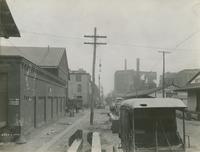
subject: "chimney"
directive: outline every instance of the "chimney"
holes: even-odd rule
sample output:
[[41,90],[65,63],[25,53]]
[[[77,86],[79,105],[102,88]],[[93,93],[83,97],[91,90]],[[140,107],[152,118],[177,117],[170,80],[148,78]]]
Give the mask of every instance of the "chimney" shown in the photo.
[[127,70],[127,59],[125,59],[124,62],[124,70]]
[[140,70],[140,59],[138,57],[136,60],[136,69],[138,73]]

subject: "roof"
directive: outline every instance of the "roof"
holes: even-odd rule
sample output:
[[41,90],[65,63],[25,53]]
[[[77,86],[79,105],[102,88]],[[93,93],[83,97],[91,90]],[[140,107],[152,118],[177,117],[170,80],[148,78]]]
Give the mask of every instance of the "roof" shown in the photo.
[[192,83],[192,81],[200,75],[200,72],[199,72],[191,78],[186,85],[180,88],[175,90],[176,91],[181,91],[194,90],[200,89],[200,83]]
[[192,79],[200,72],[200,69],[185,69],[177,73],[177,79],[181,79],[179,78],[184,76],[185,78],[184,82],[185,83],[181,82],[184,86],[185,85]]
[[188,85],[183,87],[175,90],[176,91],[182,91],[193,90],[197,90],[198,89],[199,91],[200,87],[200,84],[190,84]]
[[[182,70],[177,73],[173,73],[167,72],[165,77],[165,81],[166,85],[170,85],[172,84],[178,87],[184,87],[196,74],[200,72],[200,69],[185,69],[183,70]],[[162,84],[162,80],[161,78],[160,81],[160,87]],[[162,76],[160,77],[162,78]]]
[[43,75],[44,75],[49,78],[55,82],[56,82],[62,85],[66,85],[66,81],[62,79],[61,78],[54,75],[53,75],[47,71],[41,68],[37,65],[31,62],[23,57],[19,56],[6,56],[0,55],[0,62],[5,63],[9,63],[14,61],[15,60],[25,64],[32,67],[33,69],[37,69],[37,71],[38,71]]
[[134,99],[129,99],[122,102],[121,106],[124,107],[122,106],[128,107],[132,109],[147,108],[186,108],[186,106],[181,100],[172,98],[136,98]]
[[199,74],[200,76],[200,71],[194,75],[188,82],[187,84],[190,84]]
[[7,4],[6,0],[0,0],[0,21],[1,25],[0,30],[0,37],[6,37],[4,38],[15,37],[20,37],[20,34],[18,29],[15,23],[11,13]]
[[136,92],[129,93],[124,96],[124,98],[130,98],[137,97],[146,96],[155,92],[162,89],[163,88],[157,87],[159,88],[155,88],[143,90],[139,90]]
[[52,67],[58,66],[63,55],[66,50],[65,48],[61,48],[47,47],[15,47],[5,46],[1,46],[1,55],[16,55],[21,56],[25,58],[30,61],[39,66],[44,66],[42,67],[49,66],[54,66]]
[[189,73],[194,74],[200,71],[200,69],[196,69],[198,68],[194,69],[185,69],[178,72],[179,73]]

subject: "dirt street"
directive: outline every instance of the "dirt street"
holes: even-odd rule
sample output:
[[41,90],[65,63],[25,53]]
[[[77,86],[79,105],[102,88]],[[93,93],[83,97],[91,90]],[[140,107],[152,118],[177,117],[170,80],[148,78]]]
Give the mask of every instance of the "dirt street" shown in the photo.
[[[113,145],[119,146],[120,142],[119,137],[118,139],[118,134],[113,134],[110,129],[111,123],[107,114],[109,109],[96,109],[94,117],[94,125],[90,127],[89,120],[89,110],[76,114],[75,117],[66,117],[48,126],[45,126],[39,129],[35,130],[30,134],[26,138],[28,143],[20,145],[13,143],[0,144],[0,152],[57,152],[66,152],[68,148],[68,139],[76,130],[81,129],[83,130],[83,152],[89,152],[91,147],[87,140],[87,133],[96,131],[100,133],[102,149],[109,151],[111,150]],[[187,152],[200,152],[200,122],[196,121],[186,121],[186,135],[190,135],[190,148],[187,147]],[[180,131],[182,126],[182,121],[179,119],[177,119],[178,125]]]
[[62,145],[57,144],[58,141],[62,140],[62,138],[66,133],[69,137],[73,132],[75,129],[76,131],[76,126],[80,126],[89,115],[89,113],[86,109],[84,112],[82,110],[73,117],[71,117],[67,116],[62,118],[54,123],[47,125],[44,126],[40,128],[35,129],[29,134],[24,137],[26,139],[26,143],[25,144],[5,143],[0,143],[0,152],[46,152],[51,151],[55,149],[55,151],[66,151],[67,147],[67,139],[62,141],[65,143]]

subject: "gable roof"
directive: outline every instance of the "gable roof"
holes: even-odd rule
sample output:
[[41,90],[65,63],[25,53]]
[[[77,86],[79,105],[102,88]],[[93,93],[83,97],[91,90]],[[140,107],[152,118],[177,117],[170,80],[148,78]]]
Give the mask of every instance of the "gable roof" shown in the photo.
[[200,87],[200,83],[199,82],[197,83],[191,83],[192,81],[200,75],[200,72],[199,72],[191,78],[187,83],[186,85],[178,89],[175,90],[177,91],[181,91],[194,90],[198,89],[199,91]]
[[66,50],[65,48],[61,48],[47,47],[15,47],[5,46],[1,46],[1,55],[16,55],[21,56],[25,58],[30,61],[39,66],[44,66],[42,67],[49,66],[56,67],[58,66],[60,62],[62,57]]
[[[196,74],[200,72],[200,69],[186,69],[182,70],[176,73],[167,72],[165,76],[165,85],[174,85],[178,87],[183,87],[187,85],[188,84],[188,80],[189,82]],[[160,80],[160,85],[158,86],[162,86],[162,80],[161,78]],[[162,76],[160,77],[162,78]]]
[[0,37],[6,37],[4,38],[15,37],[20,37],[20,34],[18,29],[15,23],[11,13],[7,4],[6,0],[0,0],[0,24],[1,22],[0,29]]
[[188,82],[187,84],[190,84],[194,79],[200,75],[200,72],[199,72],[191,78]]
[[196,74],[200,72],[200,69],[185,69],[181,71],[176,74],[176,81],[174,83],[178,86],[182,87],[188,84],[188,80],[189,82]]

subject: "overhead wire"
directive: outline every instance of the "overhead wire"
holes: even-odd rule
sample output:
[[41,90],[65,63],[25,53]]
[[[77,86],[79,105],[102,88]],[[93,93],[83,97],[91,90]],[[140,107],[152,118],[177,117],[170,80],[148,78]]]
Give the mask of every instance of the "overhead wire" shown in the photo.
[[[155,51],[155,49],[162,50],[168,50],[172,51],[173,49],[173,53],[175,51],[199,51],[200,49],[183,49],[185,48],[178,49],[178,47],[185,43],[188,40],[200,32],[198,29],[197,31],[196,31],[189,35],[184,39],[178,43],[176,44],[174,48],[165,48],[156,46],[152,46],[136,44],[124,43],[125,44],[115,43],[111,43],[115,41],[113,41],[107,45],[113,47],[120,46],[126,46],[140,48],[144,48],[149,49]],[[25,30],[20,30],[21,32],[26,33],[42,36],[55,37],[57,37],[65,39],[76,39],[83,40],[83,38],[75,36],[68,36],[58,35],[50,33],[31,32],[29,32]],[[14,45],[10,40],[9,43],[13,46],[19,51],[20,51],[20,49]],[[152,70],[158,62],[158,60],[156,60],[156,61],[151,68],[150,72],[151,70],[152,72]]]
[[19,53],[24,55],[25,58],[25,55],[21,49],[20,51],[20,48],[15,45],[9,38],[7,42],[19,52],[21,52]]
[[[184,39],[178,43],[176,44],[174,48],[166,48],[155,46],[143,45],[139,44],[123,43],[125,44],[121,43],[115,43],[115,41],[110,41],[112,42],[107,45],[113,47],[122,46],[126,46],[140,48],[151,49],[149,50],[155,51],[155,49],[160,50],[165,50],[174,51],[172,52],[177,51],[199,51],[200,49],[183,49],[185,48],[178,49],[178,47],[185,43],[188,40],[198,33],[200,32],[199,30],[196,31],[189,35]],[[23,33],[26,33],[40,36],[55,37],[61,38],[64,39],[74,39],[83,40],[83,38],[76,36],[66,36],[60,35],[49,33],[32,32],[31,32],[24,30],[19,30]],[[152,71],[155,66],[158,62],[158,60],[156,60],[156,62],[151,66],[151,70],[149,71]],[[20,51],[16,46],[12,44],[18,51]]]
[[[185,43],[187,40],[191,39],[194,35],[198,34],[200,32],[200,30],[195,31],[195,32],[192,33],[185,38],[183,40],[176,44],[175,47],[172,50],[175,50],[173,51],[174,53],[175,51],[180,51],[180,50],[187,50],[187,49],[177,49],[180,46]],[[152,68],[157,64],[158,61],[155,62],[155,64],[152,67],[151,70],[152,70]],[[199,49],[192,49],[196,51],[199,51]],[[170,50],[170,49],[169,49]],[[189,49],[188,50],[189,50]],[[190,50],[191,51],[191,50]]]
[[198,30],[189,35],[184,39],[177,44],[174,49],[175,49],[184,43],[195,35],[200,32],[200,30]]
[[43,36],[56,37],[67,39],[78,39],[83,40],[84,38],[73,36],[69,36],[59,35],[51,33],[47,33],[37,32],[30,32],[25,30],[21,30],[19,31],[26,34],[27,33],[28,34],[39,35]]
[[[167,48],[157,46],[145,45],[129,43],[117,43],[114,41],[110,41],[112,42],[107,45],[110,46],[116,46],[114,47],[119,46],[126,46],[138,48],[144,48],[153,50],[157,49],[161,50],[176,51],[200,51],[200,49],[192,49],[182,48],[178,49],[178,47],[195,35],[200,32],[199,30],[195,32],[194,32],[187,37],[176,45],[175,46],[174,48],[169,48],[165,47]],[[70,39],[74,39],[83,40],[85,39],[78,36],[68,36],[60,35],[49,33],[35,32],[31,32],[24,30],[20,30],[20,32],[30,34],[41,36],[54,37],[56,37],[67,40]]]

